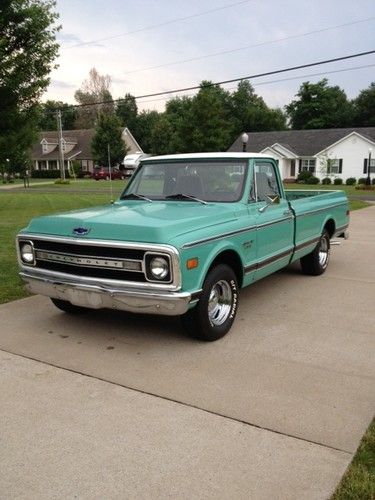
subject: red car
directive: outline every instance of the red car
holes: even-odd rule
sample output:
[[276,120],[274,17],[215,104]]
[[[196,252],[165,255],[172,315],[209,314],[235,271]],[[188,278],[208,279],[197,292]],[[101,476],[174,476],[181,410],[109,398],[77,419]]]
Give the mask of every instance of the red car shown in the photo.
[[[108,180],[110,179],[110,175],[109,168],[107,167],[102,166],[100,167],[95,167],[92,176],[93,179],[98,180]],[[111,171],[111,175],[112,179],[124,179],[125,177],[123,172],[116,168],[112,168]]]

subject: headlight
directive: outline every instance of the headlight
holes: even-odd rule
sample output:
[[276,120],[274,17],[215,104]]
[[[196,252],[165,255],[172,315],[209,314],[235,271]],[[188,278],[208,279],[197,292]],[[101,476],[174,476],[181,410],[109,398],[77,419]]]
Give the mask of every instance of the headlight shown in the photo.
[[20,249],[20,253],[22,261],[27,264],[34,264],[35,260],[34,249],[32,244],[30,243],[21,243]]
[[168,275],[169,271],[169,264],[167,260],[163,257],[154,257],[150,262],[150,271],[153,277],[159,280],[163,280]]

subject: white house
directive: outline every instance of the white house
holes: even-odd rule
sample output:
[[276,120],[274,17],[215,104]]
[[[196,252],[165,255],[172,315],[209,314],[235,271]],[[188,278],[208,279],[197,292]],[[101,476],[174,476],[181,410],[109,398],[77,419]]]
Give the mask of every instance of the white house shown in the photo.
[[[317,177],[321,179],[326,176],[342,178],[344,182],[349,177],[359,178],[367,176],[367,168],[369,153],[372,153],[370,173],[375,174],[375,126],[366,128],[327,129],[307,130],[293,130],[269,132],[247,132],[248,138],[247,151],[268,154],[278,160],[281,174],[283,179],[292,179],[297,177],[302,170],[309,170]],[[227,151],[242,151],[243,145],[240,135]]]

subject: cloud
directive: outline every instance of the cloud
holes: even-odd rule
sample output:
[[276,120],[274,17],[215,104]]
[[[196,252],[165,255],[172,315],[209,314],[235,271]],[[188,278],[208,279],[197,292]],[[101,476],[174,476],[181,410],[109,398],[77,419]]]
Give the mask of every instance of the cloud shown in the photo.
[[65,81],[59,80],[52,80],[50,85],[54,87],[54,88],[65,89],[69,89],[76,88],[76,85]]

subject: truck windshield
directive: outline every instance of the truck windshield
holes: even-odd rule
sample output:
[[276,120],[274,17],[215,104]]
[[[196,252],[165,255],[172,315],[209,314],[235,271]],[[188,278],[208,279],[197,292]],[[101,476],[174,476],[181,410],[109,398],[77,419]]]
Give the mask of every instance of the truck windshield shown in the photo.
[[158,163],[145,163],[140,167],[123,193],[121,198],[130,199],[129,195],[137,195],[145,197],[150,200],[176,200],[190,202],[194,201],[213,202],[231,202],[238,201],[242,196],[246,171],[246,161],[237,160],[209,161],[198,160],[199,161],[186,161]]

